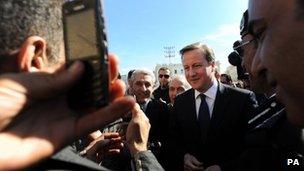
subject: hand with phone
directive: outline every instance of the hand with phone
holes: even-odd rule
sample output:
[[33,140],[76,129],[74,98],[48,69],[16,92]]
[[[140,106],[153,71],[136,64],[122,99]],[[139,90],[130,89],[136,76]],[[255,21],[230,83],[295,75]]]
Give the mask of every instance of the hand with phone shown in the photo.
[[88,110],[92,110],[108,105],[110,100],[109,91],[108,54],[107,43],[107,39],[103,14],[102,0],[75,0],[66,2],[63,6],[62,14],[63,14],[64,35],[65,43],[65,51],[68,66],[75,61],[79,60],[84,64],[85,68],[84,74],[75,86],[74,85],[68,94],[68,103],[70,107],[78,111]]
[[[79,138],[84,136],[112,122],[121,117],[132,109],[135,103],[134,98],[130,97],[123,97],[125,91],[123,82],[116,79],[117,73],[117,58],[113,55],[109,55],[110,81],[110,94],[112,101],[108,106],[100,108],[93,112],[88,112],[78,116],[67,106],[64,92],[79,79],[84,69],[84,65],[78,62],[74,64],[68,69],[55,74],[37,73],[3,74],[0,78],[0,90],[7,90],[7,93],[0,93],[0,99],[7,99],[7,102],[1,101],[0,106],[10,103],[18,110],[13,111],[8,108],[1,108],[2,112],[6,114],[0,122],[3,127],[0,133],[0,170],[17,170],[25,168],[47,158],[68,144]],[[24,101],[20,104],[19,97],[24,97]]]

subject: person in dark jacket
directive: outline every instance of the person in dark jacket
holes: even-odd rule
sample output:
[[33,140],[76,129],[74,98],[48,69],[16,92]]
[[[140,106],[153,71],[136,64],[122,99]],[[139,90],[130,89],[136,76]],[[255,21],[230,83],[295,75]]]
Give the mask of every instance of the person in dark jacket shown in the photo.
[[155,89],[153,93],[154,99],[158,100],[160,99],[166,102],[167,104],[170,103],[169,90],[169,89],[168,85],[171,79],[170,73],[170,69],[166,67],[161,67],[158,71],[159,87],[156,89]]
[[169,136],[170,136],[169,147],[172,148],[172,153],[176,153],[171,165],[180,167],[176,169],[190,169],[188,170],[202,169],[216,163],[223,163],[240,154],[243,149],[244,140],[247,128],[247,123],[253,111],[256,104],[253,92],[247,90],[235,88],[220,83],[215,77],[214,71],[215,69],[215,58],[212,49],[200,43],[194,43],[185,47],[180,51],[187,81],[188,81],[192,88],[178,96],[175,100],[173,107],[170,121]]
[[154,76],[151,71],[138,69],[133,72],[130,82],[131,82],[131,88],[136,98],[137,103],[139,104],[142,110],[146,115],[149,119],[151,124],[151,129],[149,135],[149,146],[152,151],[160,161],[161,163],[165,160],[161,160],[160,153],[163,143],[167,137],[168,124],[169,116],[169,112],[167,104],[160,100],[155,100],[157,99],[152,98],[152,89],[154,82]]
[[[217,167],[223,170],[240,171],[244,170],[253,171],[284,170],[300,170],[304,168],[304,160],[303,156],[304,152],[304,142],[302,136],[302,129],[289,121],[286,116],[285,106],[278,101],[274,89],[267,82],[266,76],[263,70],[256,69],[259,73],[252,73],[253,62],[257,62],[254,64],[258,66],[261,61],[255,58],[255,54],[257,46],[257,42],[249,31],[248,28],[248,10],[243,14],[243,18],[241,24],[241,32],[240,32],[242,39],[241,44],[234,49],[238,51],[242,50],[243,52],[242,56],[240,58],[245,71],[249,72],[250,86],[252,90],[261,93],[268,95],[267,99],[255,110],[256,116],[249,121],[249,130],[246,137],[245,149],[239,157]],[[287,165],[287,159],[292,159],[298,161],[299,165]]]

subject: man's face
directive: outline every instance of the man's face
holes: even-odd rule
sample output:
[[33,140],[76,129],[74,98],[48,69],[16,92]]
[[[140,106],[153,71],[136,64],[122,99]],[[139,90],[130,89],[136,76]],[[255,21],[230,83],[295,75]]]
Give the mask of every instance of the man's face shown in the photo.
[[173,103],[177,95],[184,92],[185,90],[185,85],[184,87],[183,82],[177,79],[173,79],[169,85],[169,95],[171,103]]
[[[253,91],[263,93],[269,92],[271,88],[269,84],[267,84],[267,81],[264,69],[258,70],[258,68],[252,67],[253,65],[256,66],[260,61],[259,59],[255,60],[254,59],[255,54],[256,50],[256,41],[252,39],[254,38],[251,34],[247,34],[242,37],[242,42],[246,42],[250,41],[252,42],[248,44],[243,46],[243,56],[242,65],[245,70],[249,73],[250,89]],[[254,72],[252,72],[252,69],[257,70]]]
[[[304,43],[304,21],[297,18],[297,8],[296,0],[250,0],[248,9],[249,13],[249,28],[254,36],[258,39],[258,46],[256,50],[255,58],[260,59],[266,71],[267,81],[277,89],[279,99],[287,106],[288,118],[295,123],[304,125],[304,114],[302,105],[304,104],[304,86],[303,82],[304,78],[304,49],[303,51]],[[250,69],[255,72],[254,68]]]
[[206,60],[204,55],[201,50],[197,49],[189,51],[188,51],[183,54],[183,58],[182,61],[185,72],[185,76],[191,87],[201,92],[205,92],[207,89],[211,87],[213,79],[214,79],[214,63],[210,63]]
[[137,102],[140,103],[147,102],[145,101],[149,100],[152,94],[153,87],[152,83],[152,79],[151,76],[142,74],[139,74],[135,75],[135,78],[132,84],[131,88],[133,93],[136,97]]
[[163,86],[167,86],[169,82],[170,76],[170,71],[168,70],[159,70],[158,74],[159,78],[160,85],[163,87]]

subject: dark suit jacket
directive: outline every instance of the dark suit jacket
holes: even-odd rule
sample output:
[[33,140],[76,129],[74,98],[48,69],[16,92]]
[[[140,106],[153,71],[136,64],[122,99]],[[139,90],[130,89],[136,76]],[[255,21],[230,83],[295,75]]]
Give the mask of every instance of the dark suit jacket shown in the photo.
[[149,135],[149,142],[153,142],[158,141],[162,142],[163,139],[167,136],[167,132],[169,119],[169,112],[167,104],[159,100],[151,99],[148,104],[146,110],[144,111],[146,115],[149,119],[151,126],[150,132]]
[[[223,171],[268,171],[273,170],[277,171],[286,170],[304,170],[304,139],[302,139],[302,129],[294,125],[288,121],[286,116],[285,107],[276,100],[274,95],[257,108],[257,117],[249,123],[250,129],[246,137],[245,149],[240,156],[236,159],[226,163],[220,166]],[[287,165],[287,159],[298,159],[300,165]]]
[[149,102],[145,111],[146,116],[148,117],[151,125],[151,127],[149,135],[149,142],[150,146],[149,148],[153,153],[156,157],[160,164],[163,166],[165,165],[167,159],[165,157],[163,152],[165,147],[164,145],[167,140],[168,135],[167,137],[169,118],[169,112],[167,104],[159,100],[151,99]]
[[162,90],[160,85],[157,89],[155,89],[153,93],[154,99],[159,100],[160,98],[167,103],[170,103],[169,90],[169,88],[163,89]]
[[203,162],[205,167],[210,165],[223,163],[239,155],[243,148],[245,134],[247,130],[247,123],[250,115],[253,111],[256,104],[255,98],[253,93],[249,91],[228,86],[219,83],[219,84],[209,128],[207,138],[204,143],[201,138],[200,130],[197,118],[195,104],[194,89],[191,89],[178,96],[175,101],[172,112],[170,122],[170,128],[169,132],[170,138],[169,145],[172,156],[170,160],[173,162],[173,168],[178,169],[175,167],[179,165],[178,170],[183,169],[183,156],[187,153],[194,155],[199,160]]

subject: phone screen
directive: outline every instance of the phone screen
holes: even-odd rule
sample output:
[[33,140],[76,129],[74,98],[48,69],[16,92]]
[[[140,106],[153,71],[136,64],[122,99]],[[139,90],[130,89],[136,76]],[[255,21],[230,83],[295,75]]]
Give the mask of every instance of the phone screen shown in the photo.
[[81,60],[85,67],[85,71],[83,74],[81,79],[68,91],[68,103],[71,108],[77,110],[96,108],[107,105],[109,99],[108,68],[107,59],[106,38],[104,30],[102,11],[102,5],[100,0],[75,0],[71,1],[67,1],[63,7],[63,15],[65,47],[67,60],[67,65],[69,65],[76,60]]
[[66,34],[68,43],[67,45],[68,55],[71,60],[83,59],[85,57],[98,56],[97,42],[96,33],[95,18],[95,14],[94,9],[89,9],[81,11],[66,16],[65,23],[66,21]]

